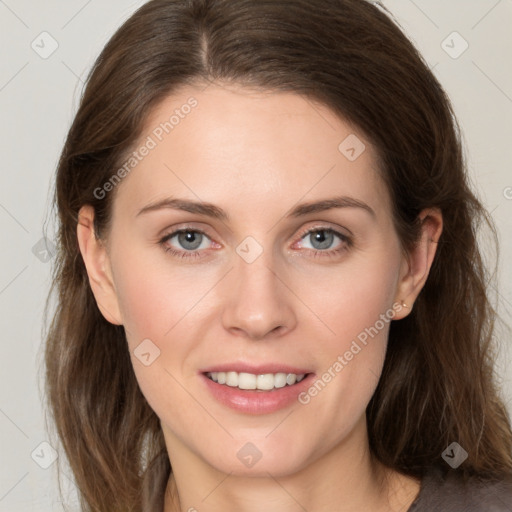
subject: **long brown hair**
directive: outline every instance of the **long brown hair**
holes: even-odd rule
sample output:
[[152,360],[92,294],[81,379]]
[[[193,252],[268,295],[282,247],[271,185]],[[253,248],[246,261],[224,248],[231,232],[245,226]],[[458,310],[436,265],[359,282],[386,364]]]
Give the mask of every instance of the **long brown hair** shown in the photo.
[[446,465],[440,455],[455,440],[469,453],[458,473],[496,479],[512,472],[512,436],[509,418],[498,391],[494,374],[496,313],[489,298],[488,281],[494,275],[487,270],[477,244],[478,226],[485,224],[496,242],[496,234],[492,221],[468,183],[459,132],[449,100],[423,59],[388,14],[366,0],[152,0],[139,9],[111,38],[89,74],[80,105],[61,154],[56,177],[55,203],[59,219],[58,252],[54,269],[55,314],[48,329],[45,364],[49,408],[80,493],[83,509],[107,512],[161,510],[164,490],[171,470],[158,418],[140,392],[131,364],[123,328],[106,322],[96,305],[78,247],[76,233],[79,208],[87,204],[94,206],[96,236],[103,237],[110,219],[113,192],[100,199],[95,194],[121,165],[125,156],[141,135],[142,127],[152,109],[179,86],[211,81],[231,82],[272,91],[291,91],[325,104],[344,119],[359,127],[378,149],[382,174],[392,198],[394,224],[404,248],[411,248],[419,236],[418,212],[430,206],[442,210],[444,226],[430,275],[409,316],[391,324],[387,355],[379,384],[366,410],[371,454],[385,465],[409,476],[422,477],[431,466]]

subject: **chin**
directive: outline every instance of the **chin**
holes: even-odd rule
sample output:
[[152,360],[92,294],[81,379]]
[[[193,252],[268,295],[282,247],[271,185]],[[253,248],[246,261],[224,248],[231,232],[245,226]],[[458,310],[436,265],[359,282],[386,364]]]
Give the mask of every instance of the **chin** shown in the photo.
[[266,439],[251,441],[246,439],[242,441],[236,441],[227,446],[226,445],[210,457],[204,459],[218,471],[234,476],[253,477],[263,477],[268,478],[269,474],[274,477],[286,477],[301,471],[310,462],[316,458],[314,454],[319,452],[312,447],[310,451],[301,441],[288,438],[288,442],[284,443],[279,440],[272,440]]

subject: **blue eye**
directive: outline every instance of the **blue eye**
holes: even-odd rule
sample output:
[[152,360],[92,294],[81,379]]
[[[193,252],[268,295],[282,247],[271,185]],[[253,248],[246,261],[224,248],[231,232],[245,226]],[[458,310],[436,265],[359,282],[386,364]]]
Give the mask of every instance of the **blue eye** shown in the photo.
[[180,245],[186,249],[191,250],[196,250],[201,244],[202,240],[205,235],[202,233],[195,231],[180,231],[175,235]]
[[[352,247],[352,241],[350,237],[346,236],[331,228],[323,227],[315,227],[305,232],[300,239],[305,240],[309,239],[311,241],[313,256],[316,257],[335,257]],[[337,237],[341,242],[336,249],[329,249]]]
[[[202,230],[182,228],[171,233],[163,237],[159,242],[163,247],[165,251],[180,259],[205,257],[203,249],[208,248],[208,240],[211,240]],[[335,257],[352,246],[352,242],[350,238],[330,228],[322,227],[315,227],[302,234],[300,240],[310,239],[312,248],[306,248],[308,252],[312,252],[314,257]],[[168,243],[175,238],[182,250],[178,249],[174,246]],[[337,248],[333,249],[329,249],[337,237],[340,241]],[[206,247],[201,247],[202,243],[206,241]]]
[[[329,249],[332,245],[336,237],[341,238],[333,230],[323,229],[314,229],[316,230],[309,231],[304,235],[302,239],[309,239],[313,245],[313,249],[320,250]],[[318,244],[316,248],[314,244]]]
[[[198,249],[203,241],[204,238],[208,238],[206,234],[201,231],[193,229],[180,229],[164,237],[160,242],[164,247],[164,249],[172,254],[181,258],[194,257],[199,257]],[[187,250],[184,251],[179,251],[168,245],[169,241],[176,237],[180,246]]]

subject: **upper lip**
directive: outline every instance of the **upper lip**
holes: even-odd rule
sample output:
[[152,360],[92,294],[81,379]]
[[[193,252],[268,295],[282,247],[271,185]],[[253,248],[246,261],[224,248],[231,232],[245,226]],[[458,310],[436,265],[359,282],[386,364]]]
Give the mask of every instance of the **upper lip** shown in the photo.
[[210,366],[199,371],[202,373],[225,372],[233,371],[239,373],[248,373],[257,375],[283,373],[290,373],[298,375],[312,373],[308,369],[296,367],[290,365],[275,363],[254,364],[239,362],[235,362],[231,363],[224,363]]

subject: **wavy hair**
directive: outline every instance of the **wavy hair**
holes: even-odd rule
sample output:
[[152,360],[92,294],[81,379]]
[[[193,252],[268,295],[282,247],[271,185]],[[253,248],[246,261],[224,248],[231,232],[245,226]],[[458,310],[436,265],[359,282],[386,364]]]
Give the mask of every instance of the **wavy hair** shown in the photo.
[[[509,416],[501,398],[494,370],[496,354],[495,322],[498,317],[490,299],[489,280],[495,275],[487,269],[477,242],[478,229],[483,224],[498,243],[492,220],[471,188],[467,174],[460,133],[449,99],[417,50],[385,10],[365,0],[152,0],[145,4],[120,27],[106,45],[91,70],[61,154],[56,174],[54,203],[58,219],[58,252],[54,261],[53,284],[47,304],[48,322],[45,351],[46,392],[51,418],[76,482],[83,510],[101,512],[162,510],[164,492],[171,470],[159,420],[137,386],[123,327],[109,324],[98,310],[79,250],[76,234],[79,208],[87,204],[95,209],[95,232],[100,239],[108,229],[114,192],[99,200],[93,192],[108,180],[137,142],[149,113],[166,97],[182,85],[221,81],[271,91],[293,92],[320,102],[362,130],[378,151],[381,172],[392,199],[394,224],[404,249],[412,249],[419,236],[418,214],[423,208],[436,207],[442,211],[444,226],[430,274],[409,316],[391,324],[384,370],[366,413],[371,455],[388,467],[409,476],[422,477],[430,467],[442,464],[441,453],[455,440],[468,452],[468,459],[456,470],[462,474],[496,479],[512,472],[512,436]],[[50,316],[49,303],[54,296],[57,305]]]

